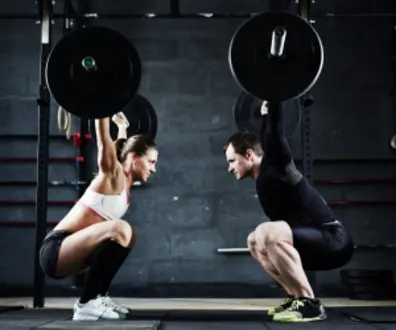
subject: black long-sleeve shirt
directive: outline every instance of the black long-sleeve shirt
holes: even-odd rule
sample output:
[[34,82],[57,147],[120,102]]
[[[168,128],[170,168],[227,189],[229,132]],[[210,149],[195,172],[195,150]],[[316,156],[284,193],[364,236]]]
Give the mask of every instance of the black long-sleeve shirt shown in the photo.
[[259,175],[256,181],[256,187],[259,200],[262,207],[267,216],[272,220],[286,220],[290,225],[297,224],[304,224],[309,223],[313,225],[329,222],[336,220],[335,216],[330,208],[318,191],[312,187],[295,166],[292,155],[284,130],[284,120],[288,110],[296,110],[292,107],[287,110],[285,103],[277,104],[273,103],[269,103],[267,126],[262,128],[260,138],[264,152]]

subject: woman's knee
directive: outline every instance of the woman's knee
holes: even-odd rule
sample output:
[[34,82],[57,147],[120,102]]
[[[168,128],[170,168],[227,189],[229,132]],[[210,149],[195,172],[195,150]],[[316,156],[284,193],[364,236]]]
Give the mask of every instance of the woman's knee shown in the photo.
[[112,231],[111,234],[111,238],[124,247],[128,248],[132,248],[134,245],[136,240],[136,236],[135,231],[129,223],[125,221],[120,219],[121,220],[117,220],[113,221]]

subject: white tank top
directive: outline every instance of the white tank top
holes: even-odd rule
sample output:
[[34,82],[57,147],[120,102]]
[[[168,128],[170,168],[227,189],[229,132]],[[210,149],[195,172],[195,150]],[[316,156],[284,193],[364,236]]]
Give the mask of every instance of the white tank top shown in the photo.
[[124,181],[124,189],[120,194],[116,195],[104,195],[93,191],[92,189],[88,188],[80,199],[79,203],[88,208],[101,217],[106,220],[113,220],[122,218],[127,211],[129,206],[129,191],[127,190],[125,180]]

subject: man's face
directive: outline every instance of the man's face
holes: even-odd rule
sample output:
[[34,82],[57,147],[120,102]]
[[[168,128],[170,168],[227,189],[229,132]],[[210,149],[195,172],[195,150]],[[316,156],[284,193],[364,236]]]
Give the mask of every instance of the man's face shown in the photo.
[[231,143],[227,148],[225,153],[228,164],[228,172],[234,174],[237,180],[241,180],[249,176],[250,176],[253,167],[253,163],[251,155],[253,150],[248,150],[245,156],[236,153],[234,148]]

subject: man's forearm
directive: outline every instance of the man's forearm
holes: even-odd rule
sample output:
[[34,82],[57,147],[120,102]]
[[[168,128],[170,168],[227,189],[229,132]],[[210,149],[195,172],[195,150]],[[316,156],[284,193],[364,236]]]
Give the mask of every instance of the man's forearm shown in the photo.
[[269,122],[268,129],[274,134],[281,137],[285,135],[284,127],[284,123],[286,114],[286,105],[283,101],[278,103],[270,103],[268,106],[268,118]]
[[287,116],[285,104],[283,103],[268,103],[268,111],[267,120],[262,123],[267,122],[266,127],[262,127],[261,134],[261,141],[269,163],[274,166],[278,167],[278,166],[282,167],[288,164],[292,158],[292,154],[285,134],[284,125],[285,117]]

